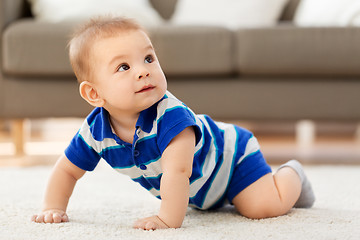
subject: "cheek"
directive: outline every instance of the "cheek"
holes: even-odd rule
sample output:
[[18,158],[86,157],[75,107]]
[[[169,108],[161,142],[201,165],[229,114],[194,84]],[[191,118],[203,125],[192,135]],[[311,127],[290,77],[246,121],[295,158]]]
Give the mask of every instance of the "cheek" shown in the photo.
[[127,84],[122,83],[120,84],[119,82],[115,82],[115,83],[108,86],[105,93],[107,96],[111,96],[111,98],[116,99],[127,98],[127,96],[130,92],[129,87],[125,85]]
[[167,89],[167,82],[165,76],[163,78],[163,84],[164,94]]
[[166,78],[164,74],[162,74],[162,83],[164,90],[165,92],[167,88],[167,82]]
[[167,87],[167,83],[166,78],[161,68],[159,67],[156,72],[156,79],[158,80],[158,84],[164,86],[166,89]]

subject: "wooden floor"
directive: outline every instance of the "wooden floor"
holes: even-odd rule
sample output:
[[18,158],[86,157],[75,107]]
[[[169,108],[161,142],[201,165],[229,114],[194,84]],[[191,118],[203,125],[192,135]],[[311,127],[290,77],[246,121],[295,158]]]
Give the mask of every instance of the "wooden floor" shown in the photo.
[[[330,123],[324,123],[316,124],[317,132],[315,139],[309,143],[301,144],[295,135],[296,123],[266,123],[236,122],[239,124],[251,130],[256,135],[261,146],[262,151],[265,157],[270,164],[278,164],[294,158],[306,164],[360,164],[360,143],[355,136],[356,124],[352,123],[342,124]],[[0,167],[9,166],[22,166],[53,165],[60,154],[62,154],[72,137],[77,131],[82,122],[82,119],[50,119],[46,120],[33,120],[28,122],[27,133],[25,148],[25,155],[16,156],[10,133],[6,125],[0,126]]]

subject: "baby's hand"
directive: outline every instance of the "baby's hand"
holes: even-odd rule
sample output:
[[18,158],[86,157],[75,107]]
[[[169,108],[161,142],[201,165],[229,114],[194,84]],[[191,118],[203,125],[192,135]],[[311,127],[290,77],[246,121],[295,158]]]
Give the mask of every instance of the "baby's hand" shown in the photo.
[[164,222],[156,215],[154,216],[138,220],[134,223],[133,228],[147,230],[166,229],[170,227]]
[[52,209],[54,210],[47,210],[37,215],[33,215],[31,219],[31,221],[33,221],[39,223],[55,223],[68,222],[69,220],[67,215],[64,211],[56,209]]

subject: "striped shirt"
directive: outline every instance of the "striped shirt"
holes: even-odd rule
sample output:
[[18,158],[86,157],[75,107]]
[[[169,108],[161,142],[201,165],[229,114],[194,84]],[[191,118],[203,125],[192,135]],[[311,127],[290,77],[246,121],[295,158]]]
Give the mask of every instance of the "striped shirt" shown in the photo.
[[214,121],[206,115],[196,115],[183,103],[174,97],[171,93],[167,92],[161,100],[149,108],[141,112],[137,121],[134,137],[132,144],[123,141],[113,132],[109,119],[109,114],[104,108],[96,108],[89,115],[65,151],[67,158],[74,164],[80,168],[89,171],[93,170],[102,158],[116,170],[120,173],[126,174],[134,181],[138,183],[160,199],[160,183],[162,172],[160,161],[162,154],[172,139],[187,127],[193,127],[195,131],[196,141],[193,163],[193,170],[190,180],[190,191],[189,206],[201,209],[209,209],[223,201],[234,169],[244,159],[250,156],[262,158],[257,140],[249,131],[234,125]]

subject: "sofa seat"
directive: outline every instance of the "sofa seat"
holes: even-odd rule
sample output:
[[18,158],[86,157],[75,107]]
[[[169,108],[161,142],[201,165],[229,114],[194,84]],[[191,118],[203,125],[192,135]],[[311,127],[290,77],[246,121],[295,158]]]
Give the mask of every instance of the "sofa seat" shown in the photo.
[[244,75],[283,76],[345,76],[352,77],[360,75],[360,27],[347,27],[305,28],[295,27],[291,24],[280,24],[276,27],[245,29],[237,30],[236,35],[237,52],[236,56],[237,62],[237,71]]
[[[253,75],[276,76],[299,76],[303,75],[322,76],[358,76],[360,72],[360,45],[357,40],[360,39],[360,28],[295,28],[291,25],[285,24],[270,28],[263,28],[243,29],[233,32],[227,29],[219,27],[176,27],[168,25],[161,26],[155,29],[148,29],[164,71],[169,76],[230,76],[235,73],[249,76]],[[24,19],[13,23],[5,30],[3,38],[3,73],[18,76],[24,75],[29,76],[73,76],[66,49],[68,38],[76,24],[72,23],[60,23],[54,28],[54,24],[41,22],[30,19]]]
[[228,76],[235,72],[234,55],[234,34],[230,30],[219,27],[208,27],[192,26],[182,27],[178,26],[165,25],[150,31],[150,35],[160,61],[162,68],[167,76],[200,76],[204,77],[216,75],[219,76]]
[[[168,75],[230,75],[234,72],[235,66],[233,63],[234,54],[233,45],[234,36],[232,32],[224,28],[216,27],[171,27],[166,25],[155,29],[148,29],[164,71]],[[67,50],[68,39],[76,25],[75,23],[62,23],[56,24],[56,29],[52,23],[47,23],[36,21],[33,19],[25,19],[12,23],[5,31],[3,37],[3,70],[5,74],[9,74],[15,76],[74,76],[68,59]]]
[[8,27],[6,29],[3,35],[3,64],[2,68],[5,74],[17,76],[53,76],[54,74],[58,76],[72,76],[73,74],[68,58],[66,48],[70,33],[73,28],[73,24],[57,24],[55,28],[53,24],[36,21],[32,18],[22,19],[13,23]]

